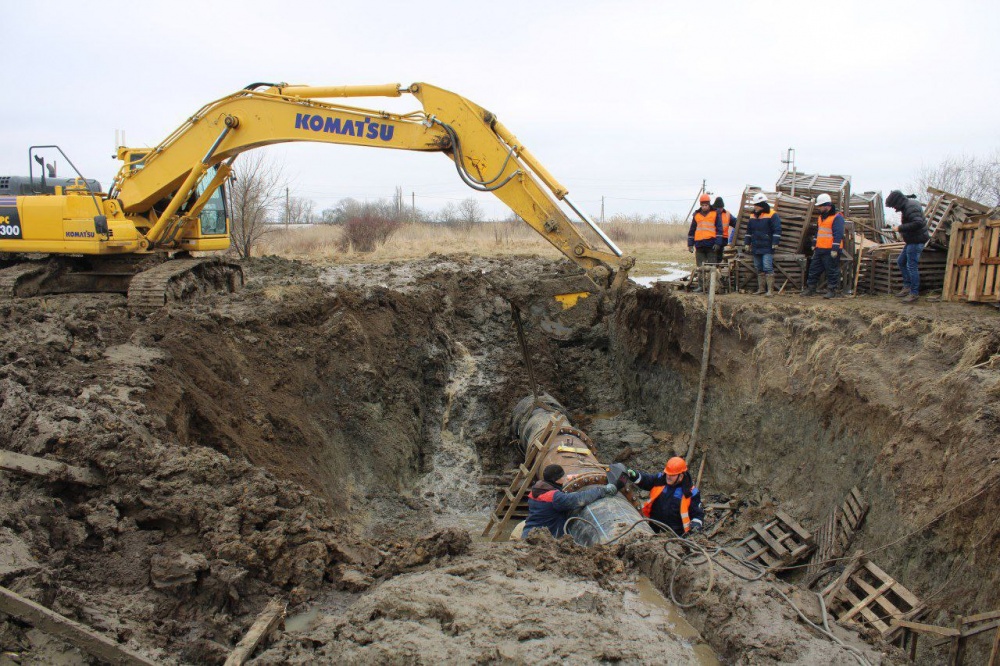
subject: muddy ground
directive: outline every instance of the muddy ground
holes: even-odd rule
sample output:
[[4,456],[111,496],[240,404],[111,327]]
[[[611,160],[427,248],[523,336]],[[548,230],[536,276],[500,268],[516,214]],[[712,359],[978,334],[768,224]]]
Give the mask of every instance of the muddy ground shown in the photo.
[[[725,581],[686,615],[703,637],[680,629],[681,619],[634,601],[640,573],[665,590],[661,548],[656,541],[583,551],[566,540],[493,545],[478,539],[499,480],[520,461],[506,426],[512,406],[529,390],[505,295],[517,279],[564,269],[549,261],[450,257],[392,264],[316,267],[268,257],[246,263],[248,286],[240,293],[172,307],[146,317],[130,317],[120,296],[59,296],[0,303],[0,448],[99,469],[107,483],[97,488],[3,473],[0,477],[0,584],[100,631],[163,663],[221,663],[271,596],[290,602],[288,628],[257,654],[258,663],[329,661],[358,663],[621,661],[710,663],[703,640],[726,663],[857,663],[852,655],[806,627],[765,582]],[[990,309],[948,304],[908,308],[874,297],[823,303],[784,296],[769,300],[729,294],[721,299],[700,445],[711,452],[703,491],[741,498],[746,508],[729,537],[780,506],[814,530],[853,484],[861,487],[874,505],[857,545],[929,604],[933,622],[998,605],[1000,371],[988,361],[1000,351],[999,317]],[[582,301],[553,329],[528,316],[527,338],[540,384],[571,409],[573,421],[592,435],[605,458],[652,470],[685,447],[693,410],[705,313],[704,299],[659,287]],[[8,617],[0,625],[0,663],[86,663],[78,650]],[[898,659],[889,647],[837,630],[871,661]]]

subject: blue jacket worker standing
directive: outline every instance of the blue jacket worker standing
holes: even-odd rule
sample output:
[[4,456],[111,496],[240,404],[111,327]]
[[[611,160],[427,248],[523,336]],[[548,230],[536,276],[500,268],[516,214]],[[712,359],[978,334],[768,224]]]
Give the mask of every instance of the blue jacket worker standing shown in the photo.
[[[704,515],[699,490],[693,486],[693,481],[683,458],[673,457],[668,460],[663,472],[654,475],[629,469],[627,473],[629,477],[639,488],[651,491],[649,500],[642,509],[643,514],[648,518],[668,526],[680,537],[694,531],[702,530]],[[652,526],[655,532],[663,532],[663,528],[654,523]]]
[[543,471],[543,479],[535,483],[528,496],[528,514],[521,537],[526,537],[532,528],[547,528],[554,537],[561,537],[565,532],[565,523],[572,513],[602,498],[613,496],[617,491],[617,487],[613,484],[590,486],[575,492],[563,492],[560,481],[565,475],[563,468],[559,465],[549,465]]
[[758,287],[755,295],[765,294],[769,297],[773,295],[774,280],[773,257],[779,246],[781,237],[781,219],[776,213],[772,212],[766,196],[759,192],[752,196],[753,212],[747,223],[746,236],[744,242],[745,252],[752,252]]
[[[725,242],[722,220],[722,216],[712,208],[710,196],[704,193],[699,199],[699,209],[694,212],[688,234],[688,246],[689,252],[695,252],[697,266],[702,266],[706,261],[714,263]],[[694,291],[702,291],[701,285]]]
[[904,196],[900,190],[894,190],[887,196],[886,205],[901,213],[901,222],[898,229],[903,238],[905,246],[897,261],[903,280],[903,288],[897,295],[907,304],[918,300],[920,283],[918,265],[921,254],[927,242],[930,238],[921,204],[913,198]]
[[810,262],[806,286],[802,293],[805,297],[814,295],[820,278],[825,271],[827,280],[827,292],[824,298],[831,299],[836,297],[840,284],[840,269],[839,264],[845,226],[844,216],[835,209],[830,196],[824,193],[816,197],[816,208],[818,212],[815,248]]

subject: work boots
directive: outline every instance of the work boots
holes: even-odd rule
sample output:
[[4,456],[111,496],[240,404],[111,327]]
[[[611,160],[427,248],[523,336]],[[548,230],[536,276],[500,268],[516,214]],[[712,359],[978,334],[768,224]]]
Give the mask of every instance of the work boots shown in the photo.
[[771,274],[766,276],[766,284],[767,288],[766,297],[773,297],[774,293],[774,276],[775,275]]
[[801,296],[807,297],[816,296],[816,289],[814,285],[807,285],[801,292]]
[[904,298],[910,294],[910,290],[909,286],[905,286],[899,291],[894,295],[899,298]]
[[764,294],[766,290],[765,283],[765,276],[759,273],[757,275],[757,283],[758,287],[756,292],[754,292],[754,295],[759,295]]
[[832,299],[836,298],[838,294],[837,293],[836,291],[832,289],[828,289],[825,295],[824,294],[824,299]]
[[919,295],[910,293],[906,297],[902,299],[901,303],[916,303],[919,299]]

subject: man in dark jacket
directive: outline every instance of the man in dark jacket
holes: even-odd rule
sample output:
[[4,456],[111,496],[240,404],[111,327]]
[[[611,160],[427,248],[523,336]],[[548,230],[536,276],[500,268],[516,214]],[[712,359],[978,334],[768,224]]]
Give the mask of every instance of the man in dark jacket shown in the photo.
[[720,197],[716,197],[712,205],[714,211],[721,224],[723,234],[722,241],[716,253],[715,263],[723,263],[723,248],[728,244],[733,242],[733,237],[735,230],[736,218],[725,209],[724,200]]
[[840,284],[840,270],[839,263],[845,227],[844,217],[836,209],[829,194],[823,193],[816,197],[817,223],[817,234],[814,240],[814,248],[809,267],[806,287],[801,294],[805,296],[814,295],[820,278],[825,270],[827,281],[827,292],[824,298],[835,298]]
[[914,198],[904,196],[900,190],[892,190],[886,200],[886,205],[901,213],[901,223],[898,229],[904,240],[905,246],[897,261],[903,280],[903,289],[897,294],[906,303],[916,302],[919,297],[919,272],[918,267],[919,259],[926,243],[930,237],[928,233],[922,205]]
[[774,280],[773,255],[777,250],[780,243],[781,233],[781,221],[779,216],[771,210],[765,194],[758,192],[752,196],[753,212],[747,223],[746,235],[744,241],[745,251],[752,252],[755,270],[757,271],[757,282],[758,288],[754,295],[764,294],[766,285],[766,296],[773,296]]
[[563,468],[559,465],[549,465],[543,471],[543,479],[535,483],[528,496],[528,514],[521,537],[526,538],[531,529],[544,527],[548,529],[554,537],[561,537],[565,532],[565,523],[572,513],[600,499],[616,495],[617,487],[613,484],[589,486],[575,492],[563,492],[559,482],[565,475]]
[[[699,490],[695,487],[685,461],[680,457],[673,457],[668,460],[663,472],[652,474],[629,469],[627,473],[629,477],[639,488],[651,491],[650,498],[641,511],[646,517],[668,526],[677,536],[683,536],[689,532],[701,530],[704,516]],[[657,533],[664,530],[659,525],[653,524],[653,528]]]
[[[724,240],[723,229],[720,215],[711,207],[709,194],[702,194],[699,200],[699,209],[694,212],[688,234],[688,251],[695,253],[697,266],[702,266],[706,261],[714,263],[717,255],[721,251]],[[700,285],[695,291],[700,293],[704,286]]]

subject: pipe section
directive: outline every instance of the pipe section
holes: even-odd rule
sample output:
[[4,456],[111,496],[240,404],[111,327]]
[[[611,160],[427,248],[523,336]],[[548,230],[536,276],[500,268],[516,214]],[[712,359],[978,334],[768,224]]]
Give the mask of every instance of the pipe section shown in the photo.
[[[600,463],[596,456],[596,448],[586,433],[573,427],[564,408],[550,395],[543,393],[537,400],[532,396],[524,397],[513,410],[510,427],[512,435],[517,439],[523,451],[546,435],[545,428],[556,414],[562,417],[558,434],[541,453],[543,457],[538,477],[531,482],[537,481],[546,466],[557,463],[567,473],[563,491],[572,492],[591,485],[605,485],[609,482],[608,467]],[[620,493],[615,496],[601,499],[573,513],[578,520],[570,520],[566,531],[581,545],[593,545],[605,543],[624,533],[643,517],[626,495]],[[644,522],[632,531],[651,535],[654,531]]]

